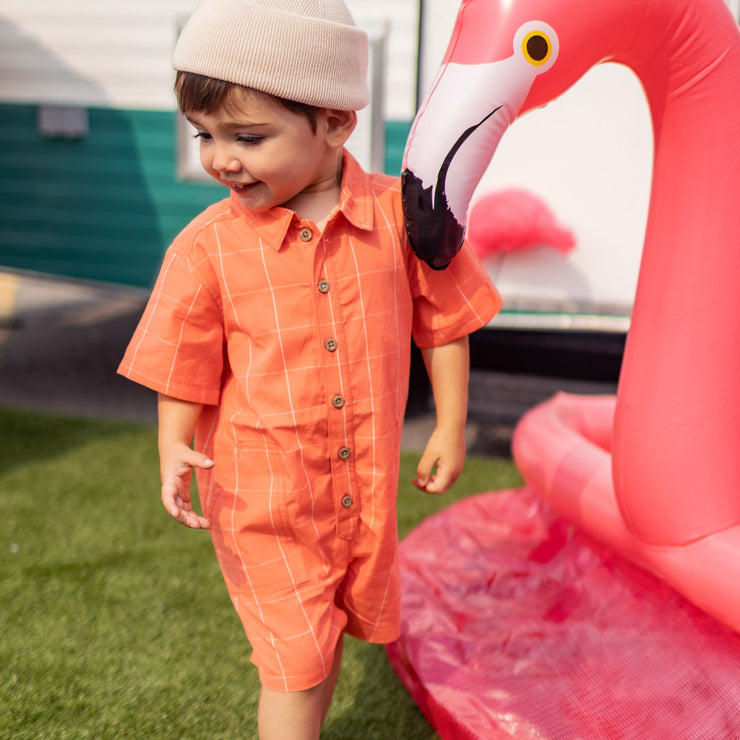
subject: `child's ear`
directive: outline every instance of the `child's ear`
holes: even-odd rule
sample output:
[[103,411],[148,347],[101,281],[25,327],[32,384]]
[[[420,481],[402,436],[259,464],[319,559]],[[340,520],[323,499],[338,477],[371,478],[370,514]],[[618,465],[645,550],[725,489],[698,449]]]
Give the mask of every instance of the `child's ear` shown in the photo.
[[342,148],[357,125],[357,116],[355,111],[350,111],[329,109],[326,111],[327,133],[327,141],[333,148]]

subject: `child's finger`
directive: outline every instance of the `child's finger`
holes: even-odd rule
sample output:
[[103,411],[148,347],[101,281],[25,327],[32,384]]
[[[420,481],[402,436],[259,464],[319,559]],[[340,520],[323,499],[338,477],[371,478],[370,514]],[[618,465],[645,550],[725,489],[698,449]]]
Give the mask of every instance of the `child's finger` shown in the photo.
[[210,528],[210,522],[205,518],[200,516],[195,512],[191,510],[185,511],[183,510],[180,517],[177,519],[184,525],[194,529],[206,529]]
[[432,476],[426,486],[425,489],[428,493],[440,495],[446,492],[451,486],[454,481],[447,472],[438,468],[436,475]]
[[417,467],[417,477],[413,483],[418,487],[425,489],[428,484],[433,477],[434,468],[437,463],[437,456],[426,451],[425,451],[420,460]]
[[191,450],[185,462],[192,467],[196,467],[202,469],[209,469],[214,466],[214,462],[204,454],[193,450]]

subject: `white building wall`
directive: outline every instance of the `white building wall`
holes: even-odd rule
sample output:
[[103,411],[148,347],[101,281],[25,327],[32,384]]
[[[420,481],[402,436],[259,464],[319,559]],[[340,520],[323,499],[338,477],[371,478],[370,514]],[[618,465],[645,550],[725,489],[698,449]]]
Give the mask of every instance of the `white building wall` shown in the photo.
[[[197,4],[195,0],[29,0],[0,0],[0,101],[26,103],[40,102],[139,109],[173,109],[171,52],[176,36],[178,18],[187,17]],[[417,0],[347,0],[358,24],[388,24],[385,118],[407,120],[413,117],[415,104],[417,27],[418,11]]]
[[0,98],[4,101],[32,103],[37,102],[130,108],[171,108],[173,104],[170,91],[172,76],[167,57],[175,39],[177,15],[190,13],[195,4],[192,0],[106,0],[100,3],[89,0],[0,0],[0,67],[3,71],[0,81]]

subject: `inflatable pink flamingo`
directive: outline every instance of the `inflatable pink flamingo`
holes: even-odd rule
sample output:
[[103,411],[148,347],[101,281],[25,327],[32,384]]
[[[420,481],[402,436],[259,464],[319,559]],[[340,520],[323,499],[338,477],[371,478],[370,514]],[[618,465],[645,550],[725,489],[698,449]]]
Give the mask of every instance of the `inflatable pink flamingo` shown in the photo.
[[519,425],[514,438],[514,456],[526,481],[559,513],[592,536],[654,572],[690,600],[737,632],[740,627],[740,204],[740,32],[723,0],[463,0],[449,46],[433,87],[414,123],[405,154],[404,195],[409,234],[418,255],[441,270],[459,247],[470,197],[507,126],[518,116],[557,97],[597,62],[611,61],[627,65],[643,84],[652,116],[655,152],[650,208],[634,310],[616,399],[559,395],[529,413]]

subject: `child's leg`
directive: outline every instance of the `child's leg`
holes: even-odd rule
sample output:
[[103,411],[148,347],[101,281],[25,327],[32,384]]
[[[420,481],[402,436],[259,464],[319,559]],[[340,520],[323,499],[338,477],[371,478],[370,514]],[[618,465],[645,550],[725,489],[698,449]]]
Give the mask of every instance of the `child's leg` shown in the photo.
[[331,670],[329,676],[320,684],[304,691],[281,693],[262,687],[260,697],[258,713],[258,727],[260,740],[318,740],[322,724],[331,703],[341,664],[343,641],[343,635],[337,643]]
[[322,685],[322,713],[321,718],[322,724],[329,710],[334,693],[336,687],[342,660],[344,634],[341,634],[336,646],[331,670],[329,675]]
[[260,696],[258,715],[259,740],[318,740],[321,727],[321,712],[322,684],[304,691],[283,693],[272,691],[263,687]]

